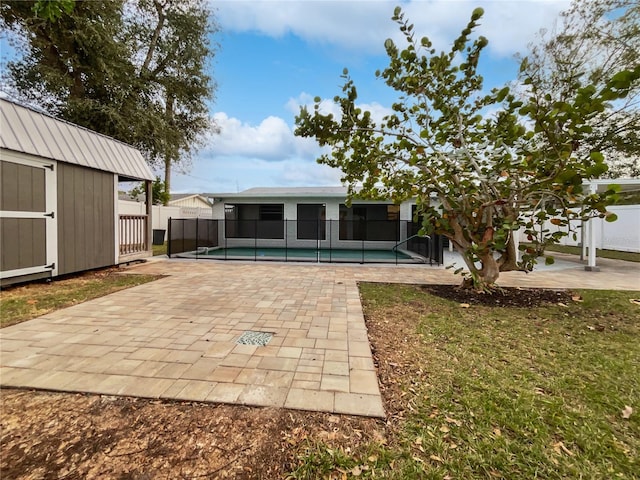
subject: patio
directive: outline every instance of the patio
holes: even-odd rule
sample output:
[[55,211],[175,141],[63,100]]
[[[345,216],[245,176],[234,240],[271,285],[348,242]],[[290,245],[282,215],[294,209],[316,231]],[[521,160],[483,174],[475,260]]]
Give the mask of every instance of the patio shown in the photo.
[[[403,266],[317,265],[204,262],[184,260],[157,260],[127,269],[133,273],[162,273],[166,278],[68,308],[0,331],[2,350],[0,384],[4,387],[21,387],[64,391],[279,407],[381,417],[385,415],[357,288],[357,281],[420,283],[458,283],[460,279],[444,268],[407,265]],[[603,259],[600,272],[585,272],[582,265],[558,254],[558,263],[530,274],[510,273],[501,275],[501,286],[566,288],[599,288],[640,290],[638,264]],[[235,342],[246,331],[270,332],[273,336],[266,346],[246,345]]]

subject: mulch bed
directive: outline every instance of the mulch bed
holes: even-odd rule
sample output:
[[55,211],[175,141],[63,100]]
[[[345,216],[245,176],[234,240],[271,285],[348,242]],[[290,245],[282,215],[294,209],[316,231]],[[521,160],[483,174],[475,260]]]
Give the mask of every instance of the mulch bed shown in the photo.
[[471,305],[480,305],[490,307],[508,307],[533,308],[547,304],[570,303],[573,295],[570,291],[566,290],[545,289],[502,287],[490,294],[477,292],[471,289],[466,289],[449,285],[425,285],[420,287],[422,291],[459,303],[465,303]]

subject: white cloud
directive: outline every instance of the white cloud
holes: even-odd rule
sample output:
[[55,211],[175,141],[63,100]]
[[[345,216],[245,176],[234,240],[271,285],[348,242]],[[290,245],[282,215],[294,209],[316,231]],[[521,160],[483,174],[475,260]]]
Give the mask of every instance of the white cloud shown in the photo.
[[220,23],[224,29],[240,32],[259,32],[272,37],[280,37],[290,32],[309,41],[325,43],[358,49],[367,48],[371,51],[379,49],[379,31],[390,30],[391,24],[389,18],[393,9],[392,3],[384,1],[311,1],[234,0],[213,2],[212,6],[217,10]]
[[[285,107],[295,115],[299,113],[301,107],[305,105],[311,114],[315,106],[314,97],[303,91],[297,98],[290,98]],[[364,111],[370,111],[372,120],[379,125],[383,117],[392,113],[392,109],[375,102],[370,103],[356,103],[356,106]],[[333,114],[336,119],[339,119],[341,115],[340,107],[331,99],[321,99],[319,111],[323,114]]]
[[317,163],[316,159],[325,151],[318,146],[314,139],[296,137],[287,123],[281,117],[269,116],[256,125],[250,124],[229,116],[223,112],[214,114],[214,120],[220,128],[220,133],[211,137],[209,145],[200,152],[191,169],[187,173],[176,171],[172,183],[172,192],[196,191],[201,192],[233,192],[255,187],[284,186],[334,186],[340,184],[341,171]]
[[172,186],[172,192],[196,191],[201,192],[234,192],[250,188],[288,185],[327,186],[340,184],[340,172],[325,165],[317,164],[316,159],[324,152],[313,139],[296,137],[287,123],[281,118],[269,115],[256,126],[228,116],[224,111],[214,114],[214,120],[220,129],[220,133],[212,136],[208,146],[199,152],[197,160],[188,172],[175,171]]
[[314,159],[291,159],[279,161],[267,161],[253,158],[237,157],[219,158],[209,154],[203,154],[198,161],[186,175],[175,171],[172,182],[172,192],[176,193],[199,192],[216,193],[241,191],[253,187],[296,186],[335,186],[340,185],[341,172],[324,165],[317,164]]
[[363,103],[361,104],[357,103],[356,106],[364,111],[369,111],[371,115],[371,119],[377,124],[380,124],[384,117],[393,113],[392,109],[384,106],[376,102],[370,103]]
[[224,112],[215,113],[213,117],[221,132],[211,137],[210,145],[206,150],[215,155],[229,157],[242,157],[276,161],[294,158],[314,158],[319,155],[320,150],[314,140],[305,138],[296,137],[287,123],[281,118],[274,116],[270,116],[261,121],[259,125],[253,125],[243,122],[236,118],[230,117]]
[[517,52],[525,54],[527,49],[527,44],[535,39],[535,35],[542,29],[548,29],[552,27],[561,12],[569,7],[569,2],[565,0],[539,0],[535,1],[503,1],[493,2],[485,8],[485,15],[478,30],[479,34],[483,35],[489,39],[489,47],[492,52],[501,56],[510,56]]
[[[398,0],[302,1],[241,0],[237,1],[220,1],[213,4],[223,29],[239,32],[258,32],[269,36],[278,37],[291,33],[311,42],[317,42],[366,53],[382,53],[384,39],[391,37],[400,45],[404,44],[397,27],[390,19]],[[414,25],[418,36],[427,35],[438,49],[446,49],[468,22],[474,8],[481,6],[486,10],[477,33],[490,39],[489,49],[494,55],[508,57],[517,52],[524,52],[527,44],[541,28],[550,28],[560,12],[569,6],[568,0],[475,0],[413,0],[401,3],[407,17]]]
[[[341,172],[326,165],[317,164],[315,161],[311,163],[303,161],[291,160],[278,165],[274,175],[270,179],[275,187],[276,185],[295,186],[335,186],[340,185]],[[261,186],[257,184],[253,186]]]
[[[293,115],[298,115],[302,106],[306,106],[309,112],[312,113],[314,109],[315,102],[313,96],[305,92],[301,92],[296,98],[290,98],[286,104],[286,109],[290,111]],[[331,99],[321,99],[319,111],[324,115],[333,114],[335,118],[340,118],[340,107]]]

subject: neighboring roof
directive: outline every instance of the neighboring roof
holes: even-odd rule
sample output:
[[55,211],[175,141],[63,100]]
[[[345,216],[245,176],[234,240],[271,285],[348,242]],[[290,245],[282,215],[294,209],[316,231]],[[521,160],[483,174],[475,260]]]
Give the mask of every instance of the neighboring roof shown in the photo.
[[624,192],[631,191],[638,191],[640,188],[640,178],[615,178],[613,179],[600,179],[588,181],[583,185],[592,185],[596,193],[603,193],[608,190],[611,185],[616,185],[620,187],[620,191]]
[[207,194],[182,193],[184,194],[170,194],[170,203],[174,201],[180,200],[197,197],[204,201],[208,203],[208,201],[206,195]]
[[154,176],[142,155],[137,149],[114,139],[73,124],[36,111],[0,97],[0,147],[10,150],[118,174],[129,179],[142,180],[153,180]]
[[347,187],[287,187],[289,188],[274,187],[264,188],[253,188],[236,193],[209,193],[204,195],[216,198],[254,198],[277,197],[315,197],[319,198],[336,197],[345,198],[347,195]]
[[[118,200],[128,201],[135,202],[141,202],[140,197],[136,196],[132,196],[130,192],[118,192]],[[144,195],[140,196],[144,199]]]

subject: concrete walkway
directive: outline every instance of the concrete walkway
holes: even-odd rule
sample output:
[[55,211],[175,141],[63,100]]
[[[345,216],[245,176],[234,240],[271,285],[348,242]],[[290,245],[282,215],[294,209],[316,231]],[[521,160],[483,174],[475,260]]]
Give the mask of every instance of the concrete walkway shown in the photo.
[[[176,260],[157,260],[128,269],[133,273],[161,273],[168,277],[65,309],[0,330],[0,386],[65,391],[268,406],[385,417],[357,287],[359,281],[415,283],[459,283],[460,279],[444,268],[411,265],[401,266],[324,265]],[[529,274],[511,273],[501,275],[500,285],[560,288],[598,288],[640,290],[640,265],[626,262],[600,260],[601,272],[585,272],[581,265],[561,256],[556,266]],[[246,331],[273,333],[266,346],[238,344],[237,339]]]

